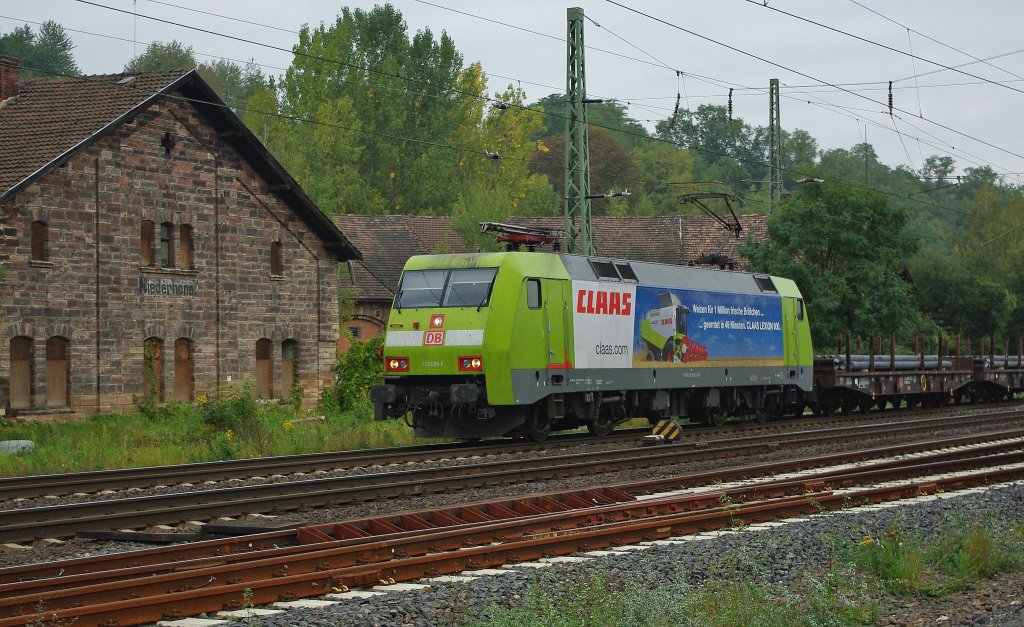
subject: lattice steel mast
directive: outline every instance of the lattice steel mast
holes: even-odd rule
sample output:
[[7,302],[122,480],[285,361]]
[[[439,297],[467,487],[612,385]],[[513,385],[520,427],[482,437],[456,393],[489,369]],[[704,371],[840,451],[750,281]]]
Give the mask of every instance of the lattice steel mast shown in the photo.
[[567,8],[568,28],[567,33],[567,80],[566,84],[567,116],[565,160],[565,229],[567,236],[566,245],[567,253],[589,255],[594,254],[592,231],[589,172],[589,147],[587,125],[583,28],[584,13],[582,8]]
[[780,111],[779,79],[770,79],[769,141],[769,212],[774,211],[775,207],[781,203],[783,191]]

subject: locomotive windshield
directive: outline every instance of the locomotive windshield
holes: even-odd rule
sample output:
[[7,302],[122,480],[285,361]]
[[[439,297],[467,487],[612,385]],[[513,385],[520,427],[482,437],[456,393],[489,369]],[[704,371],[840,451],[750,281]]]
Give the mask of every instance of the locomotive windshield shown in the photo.
[[437,270],[411,270],[404,273],[395,303],[396,308],[449,307],[481,307],[487,304],[497,268],[474,268],[472,269]]

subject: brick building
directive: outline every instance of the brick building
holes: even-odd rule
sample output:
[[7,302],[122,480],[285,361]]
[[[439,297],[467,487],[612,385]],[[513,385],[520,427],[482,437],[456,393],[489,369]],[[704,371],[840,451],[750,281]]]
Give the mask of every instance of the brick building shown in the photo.
[[[348,273],[343,272],[342,288],[354,296],[354,314],[342,324],[355,339],[368,339],[384,332],[390,308],[405,262],[414,255],[465,251],[465,245],[447,217],[335,215],[335,221],[365,255],[365,260],[348,262]],[[593,219],[594,244],[597,254],[608,257],[677,265],[692,265],[728,269],[743,269],[745,265],[736,248],[748,239],[761,240],[765,238],[767,216],[755,214],[737,216],[742,229],[739,238],[709,216],[697,215],[616,217],[596,215]],[[564,228],[564,219],[560,217],[510,217],[506,221],[519,225],[559,230]],[[347,346],[343,338],[341,348]]]
[[338,262],[357,259],[360,254],[195,71],[19,80],[17,60],[0,56],[0,313],[0,411],[7,415],[84,414],[131,409],[149,394],[162,401],[189,401],[220,386],[251,379],[259,397],[282,398],[299,385],[307,402],[315,402],[324,387],[333,384],[338,332]]

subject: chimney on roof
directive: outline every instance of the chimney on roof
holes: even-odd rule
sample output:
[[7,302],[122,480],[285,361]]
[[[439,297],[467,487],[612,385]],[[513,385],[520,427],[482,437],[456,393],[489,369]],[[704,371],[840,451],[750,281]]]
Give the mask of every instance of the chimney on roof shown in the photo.
[[19,75],[20,61],[14,57],[4,55],[0,55],[0,101],[17,95],[19,90]]

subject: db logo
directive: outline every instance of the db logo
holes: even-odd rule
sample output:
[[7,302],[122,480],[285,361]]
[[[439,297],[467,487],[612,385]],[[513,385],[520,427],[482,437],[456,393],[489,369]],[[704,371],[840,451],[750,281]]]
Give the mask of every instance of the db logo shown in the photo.
[[426,331],[424,334],[423,346],[439,346],[444,344],[445,331]]

